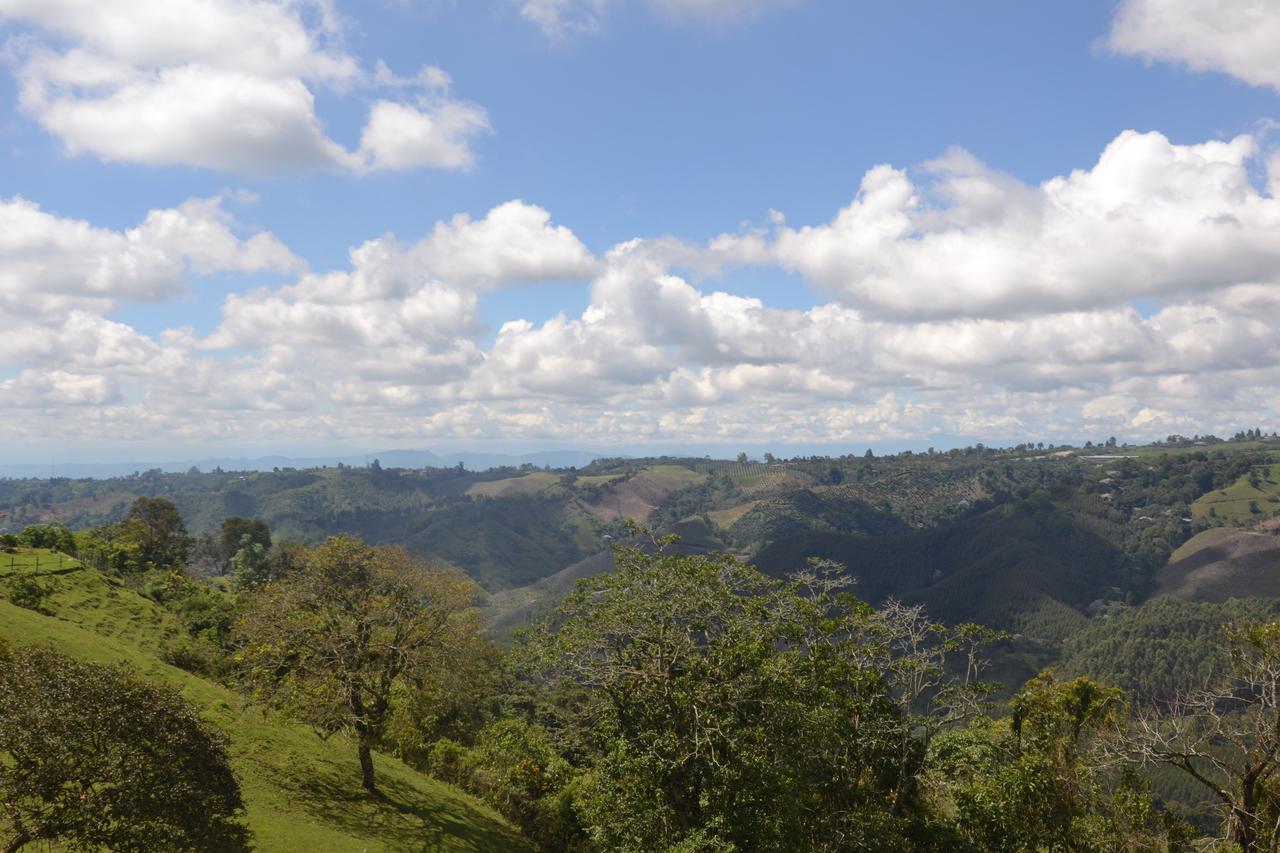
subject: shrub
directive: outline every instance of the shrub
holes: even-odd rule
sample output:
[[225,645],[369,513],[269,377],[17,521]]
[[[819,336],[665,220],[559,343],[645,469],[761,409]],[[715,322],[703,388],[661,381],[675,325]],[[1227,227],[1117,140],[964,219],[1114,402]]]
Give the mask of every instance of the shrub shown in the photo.
[[157,850],[247,850],[248,832],[234,819],[242,809],[240,789],[231,771],[224,741],[176,691],[145,682],[126,668],[81,662],[46,649],[30,648],[9,651],[0,645],[0,848],[13,851],[35,842],[53,842],[68,849]]

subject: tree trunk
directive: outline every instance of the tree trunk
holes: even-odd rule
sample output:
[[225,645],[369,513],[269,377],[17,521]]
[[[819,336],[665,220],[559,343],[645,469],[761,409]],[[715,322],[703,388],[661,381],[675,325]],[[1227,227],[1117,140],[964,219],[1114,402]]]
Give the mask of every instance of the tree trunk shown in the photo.
[[1256,814],[1256,794],[1252,779],[1246,778],[1242,785],[1242,802],[1240,806],[1232,810],[1232,825],[1230,835],[1230,840],[1239,846],[1244,853],[1256,853],[1257,849]]
[[23,830],[7,842],[2,853],[15,853],[34,839],[28,831]]
[[362,779],[362,784],[365,790],[371,793],[376,793],[376,788],[374,773],[374,768],[371,753],[371,748],[365,736],[361,734],[358,748]]

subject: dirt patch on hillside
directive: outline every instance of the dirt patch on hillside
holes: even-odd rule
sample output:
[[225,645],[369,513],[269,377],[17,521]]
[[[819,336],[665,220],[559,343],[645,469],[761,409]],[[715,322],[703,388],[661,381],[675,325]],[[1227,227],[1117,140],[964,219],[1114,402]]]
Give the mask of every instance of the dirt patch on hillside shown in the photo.
[[585,509],[598,519],[608,522],[623,518],[632,518],[641,522],[646,522],[650,514],[668,495],[694,482],[705,479],[707,475],[701,475],[686,469],[680,469],[681,474],[659,470],[641,472],[623,482],[608,485],[594,503],[585,505]]
[[1158,594],[1166,594],[1194,600],[1220,602],[1232,597],[1280,597],[1280,521],[1273,521],[1253,530],[1215,528],[1198,534],[1176,551],[1168,564],[1157,575]]

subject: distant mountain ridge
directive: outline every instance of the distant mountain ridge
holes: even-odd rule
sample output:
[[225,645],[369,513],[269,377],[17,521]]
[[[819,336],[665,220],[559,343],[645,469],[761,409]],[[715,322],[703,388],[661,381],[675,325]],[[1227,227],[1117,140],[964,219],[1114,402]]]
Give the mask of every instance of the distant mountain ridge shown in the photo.
[[534,465],[540,467],[565,468],[586,466],[596,459],[619,456],[615,453],[584,450],[559,450],[516,453],[459,452],[439,453],[426,449],[391,449],[386,450],[325,456],[297,457],[273,455],[250,458],[218,457],[158,462],[85,463],[81,462],[0,464],[0,478],[23,479],[44,479],[53,476],[77,479],[120,477],[157,468],[168,473],[183,473],[194,467],[206,472],[218,468],[229,471],[268,471],[278,468],[316,468],[341,464],[361,468],[376,460],[385,468],[453,467],[460,463],[470,470],[480,471],[507,466]]

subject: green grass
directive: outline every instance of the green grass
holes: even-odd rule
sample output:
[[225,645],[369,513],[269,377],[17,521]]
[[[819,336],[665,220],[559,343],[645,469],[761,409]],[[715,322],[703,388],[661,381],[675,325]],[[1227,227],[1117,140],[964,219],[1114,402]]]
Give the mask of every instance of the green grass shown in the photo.
[[174,686],[229,738],[233,767],[242,787],[249,825],[257,849],[265,851],[385,851],[418,850],[498,851],[529,849],[515,830],[491,809],[454,788],[427,777],[390,758],[374,756],[382,795],[374,799],[361,790],[354,746],[341,737],[323,741],[308,728],[266,713],[226,688],[162,663],[157,651],[180,630],[170,614],[130,590],[91,570],[50,578],[53,591],[46,604],[55,616],[43,616],[0,600],[0,637],[12,644],[39,644],[91,662],[125,662],[153,680]]
[[466,493],[471,496],[485,496],[495,498],[532,495],[540,493],[557,484],[560,479],[558,475],[545,472],[533,472],[522,476],[478,483],[471,486]]
[[758,500],[754,500],[743,504],[725,509],[712,511],[707,513],[708,517],[717,528],[727,529],[762,502]]
[[[1211,491],[1194,502],[1191,507],[1193,518],[1202,519],[1209,517],[1211,507],[1215,517],[1230,523],[1249,523],[1267,518],[1280,509],[1280,465],[1259,466],[1254,469],[1260,478],[1259,489],[1249,483],[1249,475],[1243,476],[1236,482],[1224,489]],[[1254,501],[1261,512],[1255,514],[1249,506]]]
[[576,479],[575,484],[580,487],[595,486],[601,486],[622,478],[626,475],[619,473],[607,474],[580,476]]
[[704,482],[708,475],[677,465],[656,465],[644,470],[641,475],[667,488],[673,490]]
[[0,576],[18,573],[44,574],[79,568],[81,564],[72,558],[57,552],[47,549],[19,548],[13,553],[0,552]]

